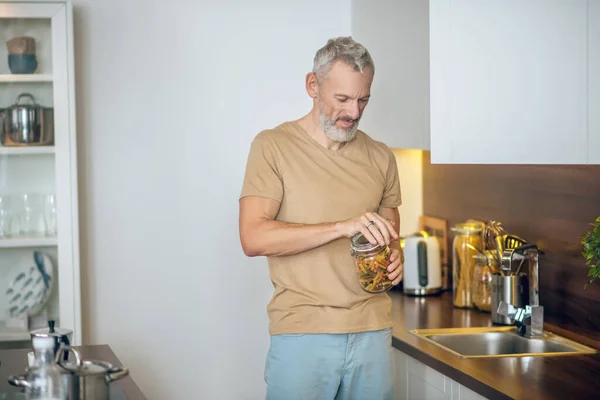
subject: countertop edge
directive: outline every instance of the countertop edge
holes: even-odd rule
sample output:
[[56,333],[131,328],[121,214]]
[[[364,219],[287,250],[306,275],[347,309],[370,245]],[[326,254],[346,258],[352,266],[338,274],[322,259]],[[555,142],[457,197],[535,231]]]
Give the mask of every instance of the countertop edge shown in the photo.
[[392,346],[423,363],[471,390],[491,400],[514,400],[513,398],[487,385],[468,374],[447,364],[435,357],[412,346],[398,338],[392,335]]

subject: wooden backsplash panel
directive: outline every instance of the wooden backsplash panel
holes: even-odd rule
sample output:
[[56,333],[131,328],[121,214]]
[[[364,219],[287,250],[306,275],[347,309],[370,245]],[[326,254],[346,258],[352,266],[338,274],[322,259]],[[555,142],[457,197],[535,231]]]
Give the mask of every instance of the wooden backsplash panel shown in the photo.
[[[423,159],[423,211],[425,215],[447,219],[450,227],[469,218],[501,221],[506,230],[538,245],[545,253],[540,259],[540,300],[545,309],[545,319],[547,323],[581,333],[600,341],[600,281],[583,288],[588,278],[579,238],[600,213],[600,166],[516,166],[494,165],[431,165],[429,152],[425,152]],[[454,236],[449,232],[450,241]]]

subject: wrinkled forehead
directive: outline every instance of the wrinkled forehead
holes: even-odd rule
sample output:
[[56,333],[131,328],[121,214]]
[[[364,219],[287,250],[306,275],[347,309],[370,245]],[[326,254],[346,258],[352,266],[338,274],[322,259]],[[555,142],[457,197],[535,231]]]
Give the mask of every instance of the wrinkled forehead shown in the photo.
[[369,93],[374,74],[373,68],[365,68],[362,73],[347,63],[342,61],[338,61],[333,64],[331,68],[322,80],[321,84],[325,90],[348,92],[349,95],[354,94],[365,95]]

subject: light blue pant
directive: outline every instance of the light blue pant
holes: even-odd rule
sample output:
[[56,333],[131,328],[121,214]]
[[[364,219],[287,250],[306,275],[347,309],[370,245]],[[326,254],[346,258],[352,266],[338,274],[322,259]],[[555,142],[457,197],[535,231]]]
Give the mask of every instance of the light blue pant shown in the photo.
[[393,391],[394,387],[392,363],[391,329],[352,334],[284,334],[272,336],[267,356],[265,370],[265,380],[267,384],[266,400],[393,400]]

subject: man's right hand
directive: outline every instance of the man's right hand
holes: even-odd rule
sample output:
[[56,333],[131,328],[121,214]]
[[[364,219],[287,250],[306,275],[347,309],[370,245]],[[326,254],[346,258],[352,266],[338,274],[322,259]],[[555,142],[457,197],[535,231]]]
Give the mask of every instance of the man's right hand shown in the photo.
[[376,213],[368,212],[359,217],[344,221],[339,223],[339,226],[344,236],[350,238],[360,232],[373,244],[378,244],[382,246],[389,245],[391,241],[399,238],[398,234],[391,221],[384,218]]

